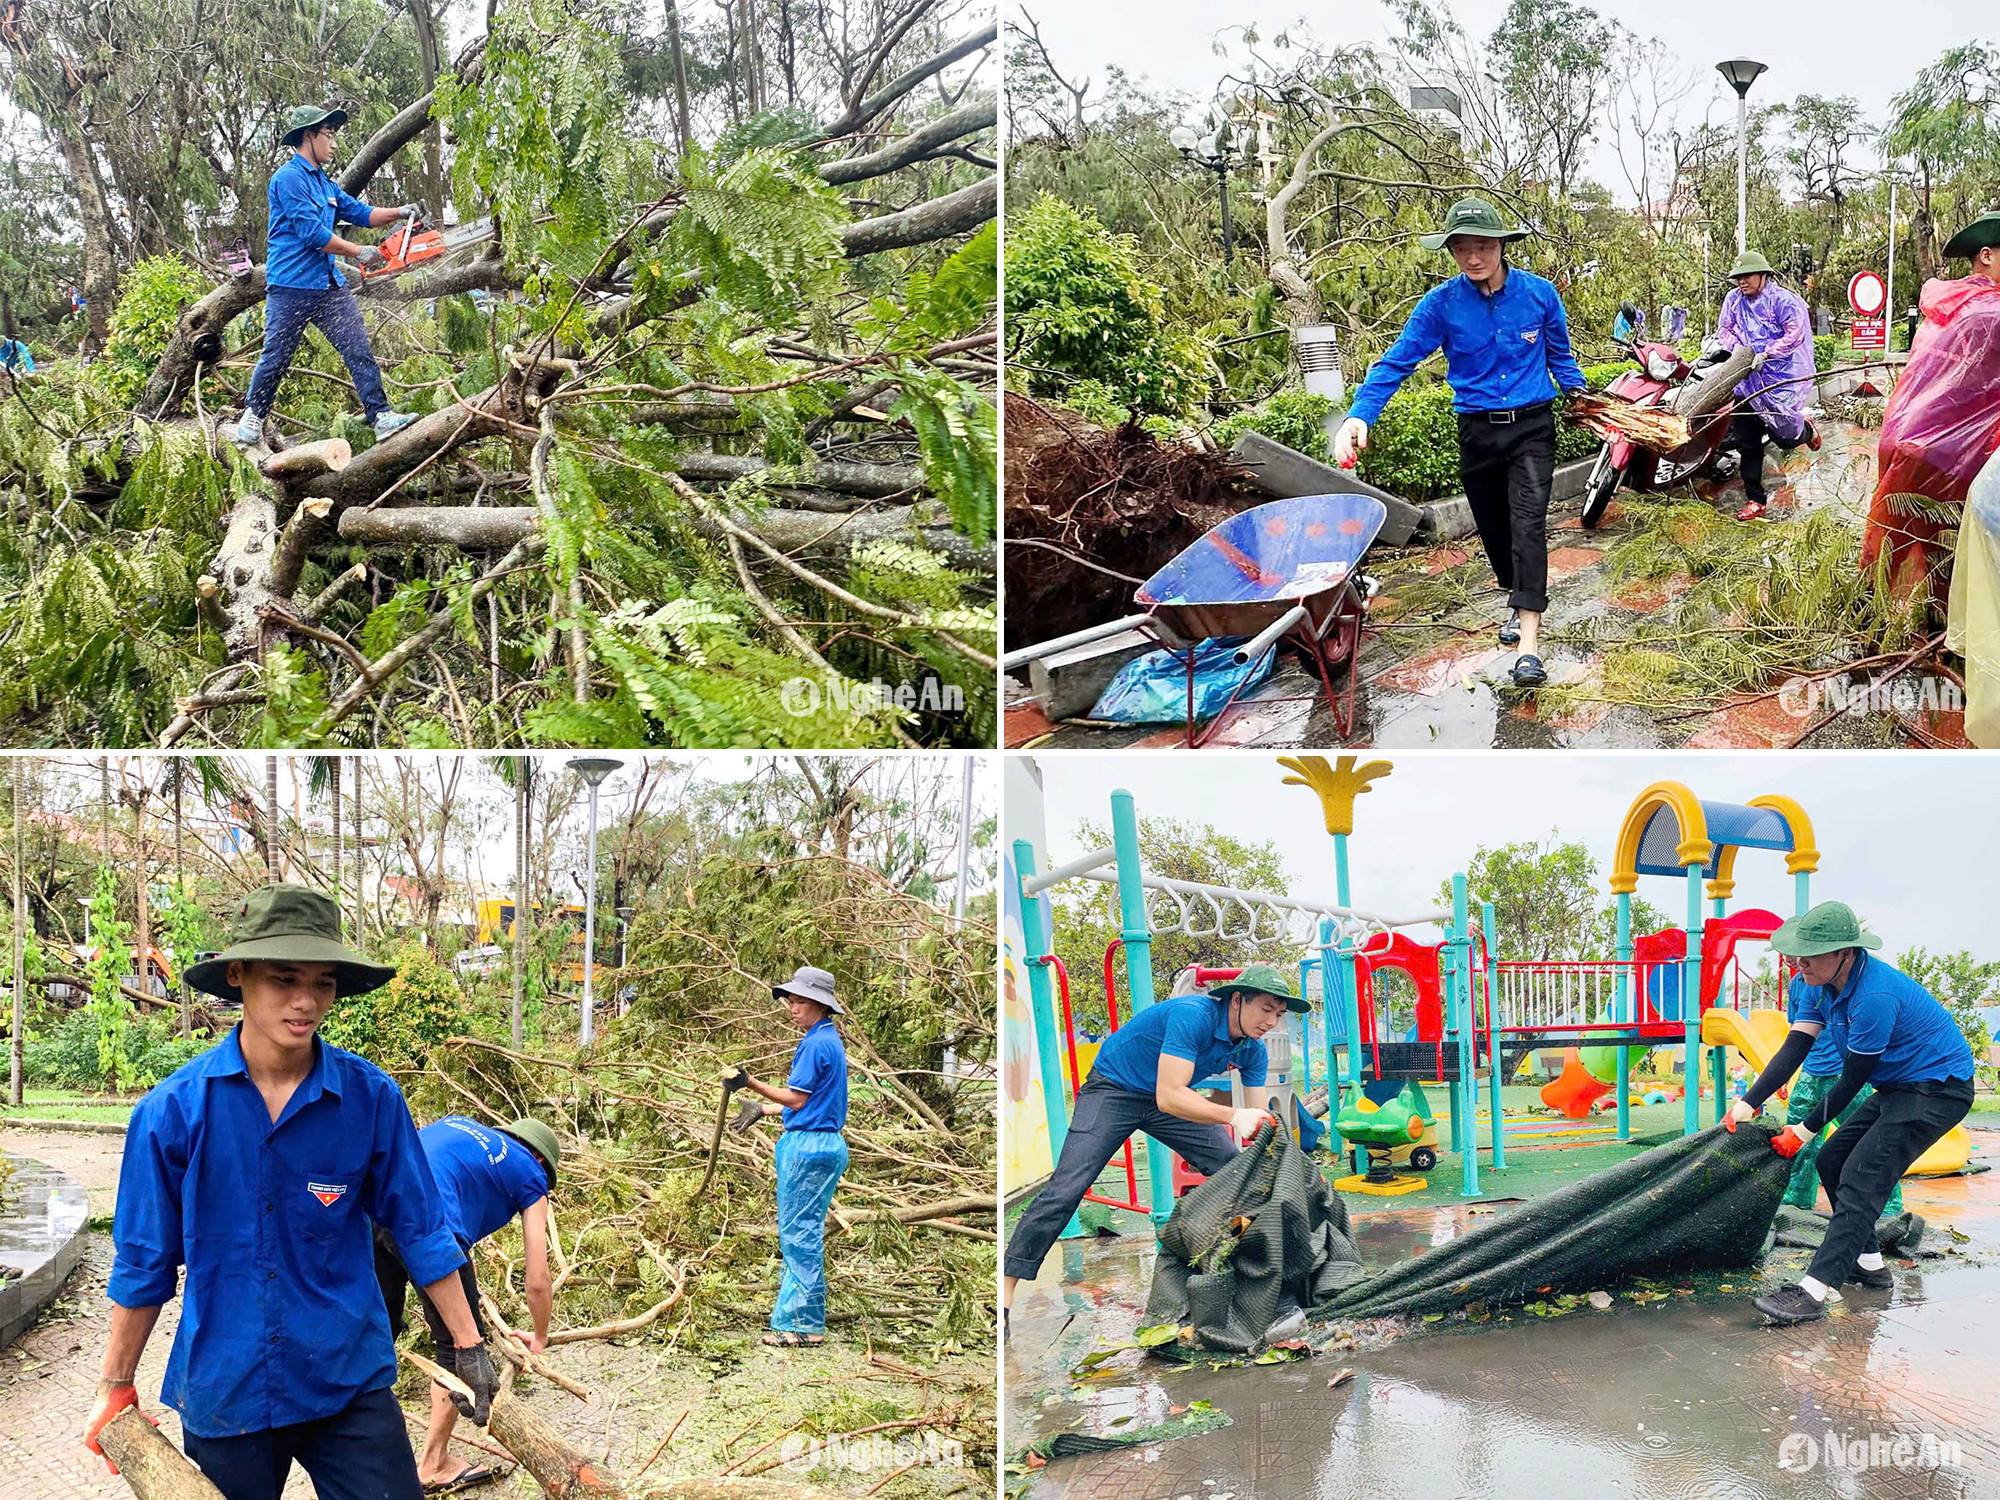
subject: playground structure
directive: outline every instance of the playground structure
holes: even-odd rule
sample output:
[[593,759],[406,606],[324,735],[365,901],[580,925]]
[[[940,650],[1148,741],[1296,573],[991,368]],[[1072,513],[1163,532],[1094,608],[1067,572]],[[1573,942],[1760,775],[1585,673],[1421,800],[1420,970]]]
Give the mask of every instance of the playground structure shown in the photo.
[[[1763,908],[1728,911],[1739,849],[1782,853],[1798,913],[1807,910],[1820,855],[1808,814],[1790,798],[1766,795],[1745,804],[1703,802],[1680,782],[1660,781],[1640,792],[1624,818],[1608,883],[1616,901],[1616,957],[1606,960],[1496,960],[1498,925],[1491,902],[1471,913],[1464,872],[1451,876],[1452,907],[1392,917],[1351,904],[1347,854],[1354,797],[1391,766],[1343,756],[1335,768],[1321,756],[1279,759],[1320,797],[1335,847],[1335,898],[1291,896],[1176,880],[1145,871],[1138,851],[1138,817],[1130,792],[1111,794],[1113,844],[1043,874],[1025,840],[1013,848],[1051,1151],[1059,1155],[1067,1121],[1066,1100],[1082,1083],[1066,974],[1056,956],[1044,892],[1071,879],[1088,879],[1113,887],[1121,929],[1103,957],[1112,1028],[1118,1024],[1115,960],[1125,959],[1129,1018],[1155,1001],[1151,938],[1174,933],[1231,943],[1248,953],[1269,946],[1304,947],[1299,989],[1312,1008],[1266,1038],[1271,1063],[1263,1099],[1293,1129],[1306,1122],[1295,1102],[1312,1094],[1318,1074],[1357,1173],[1338,1185],[1357,1191],[1405,1191],[1375,1154],[1415,1117],[1405,1086],[1435,1082],[1447,1090],[1449,1147],[1460,1156],[1461,1196],[1479,1194],[1479,1125],[1490,1125],[1490,1170],[1506,1170],[1506,1140],[1498,1087],[1528,1052],[1554,1045],[1602,1049],[1615,1058],[1616,1140],[1631,1140],[1632,1054],[1672,1048],[1681,1054],[1683,1135],[1700,1129],[1701,1080],[1711,1079],[1715,1122],[1729,1106],[1729,1050],[1760,1071],[1785,1036],[1785,966],[1762,976],[1745,966],[1745,949],[1768,941],[1783,919]],[[1140,1200],[1136,1156],[1125,1146],[1126,1200],[1088,1194],[1092,1200],[1165,1220],[1179,1191],[1199,1178],[1162,1143],[1145,1138],[1149,1198]],[[1687,924],[1646,935],[1631,932],[1631,901],[1642,875],[1680,880],[1686,894]],[[1377,976],[1394,969],[1415,988],[1415,1023],[1400,1037],[1383,1036],[1376,1002]],[[1970,1152],[1962,1126],[1911,1169],[1913,1174],[1957,1170]],[[1240,1079],[1196,1080],[1197,1090],[1225,1089],[1244,1104]],[[1202,969],[1193,976],[1202,986],[1237,974],[1237,969]],[[1441,941],[1420,943],[1407,928],[1442,927]],[[1056,1036],[1068,1038],[1069,1077],[1062,1076]],[[1490,1091],[1486,1121],[1477,1114],[1482,1078]],[[1056,1029],[1052,975],[1059,985],[1063,1025]],[[1362,1177],[1357,1145],[1371,1155]]]

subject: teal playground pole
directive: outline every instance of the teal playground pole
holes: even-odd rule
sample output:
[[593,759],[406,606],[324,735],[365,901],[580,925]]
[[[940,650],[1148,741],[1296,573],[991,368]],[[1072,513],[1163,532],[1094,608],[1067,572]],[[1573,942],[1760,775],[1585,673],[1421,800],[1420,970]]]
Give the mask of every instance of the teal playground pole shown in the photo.
[[1496,911],[1493,902],[1483,902],[1481,912],[1487,959],[1483,980],[1490,1052],[1488,1060],[1492,1070],[1491,1099],[1491,1142],[1494,1171],[1505,1170],[1502,1079],[1503,1069],[1499,1054],[1499,1045],[1493,1034],[1493,1015],[1495,972],[1498,951]]
[[1462,1159],[1462,1196],[1474,1196],[1478,1191],[1476,1108],[1477,1095],[1474,1062],[1473,1016],[1471,982],[1471,933],[1468,909],[1467,877],[1462,872],[1453,874],[1453,912],[1451,934],[1452,975],[1448,983],[1456,1014],[1460,1085],[1466,1104]]
[[[1615,1020],[1628,1025],[1636,1023],[1638,994],[1632,969],[1631,894],[1620,892],[1616,899],[1616,955]],[[1621,1044],[1618,1050],[1617,1138],[1621,1141],[1630,1140],[1630,1071],[1631,1047]]]
[[1795,874],[1795,915],[1803,915],[1810,907],[1810,871],[1800,871]]
[[[1351,941],[1344,936],[1339,948],[1339,966],[1344,987],[1344,1016],[1346,1024],[1345,1048],[1348,1061],[1348,1085],[1356,1099],[1361,1095],[1359,1037],[1358,980]],[[1336,833],[1334,837],[1336,861],[1336,895],[1342,909],[1351,909],[1347,835]],[[1351,1172],[1357,1174],[1364,1171],[1362,1153],[1357,1146],[1347,1152]],[[1340,1104],[1349,1102],[1344,1096]],[[1330,1112],[1329,1121],[1336,1116]]]
[[[1111,796],[1113,836],[1121,916],[1121,930],[1132,1012],[1134,1017],[1154,1002],[1154,984],[1150,946],[1151,938],[1143,880],[1136,814],[1132,794],[1116,789]],[[1164,1223],[1173,1206],[1171,1159],[1168,1146],[1147,1135],[1144,1140],[1150,1186],[1152,1219]]]
[[1687,883],[1687,939],[1682,1002],[1684,1029],[1684,1135],[1692,1135],[1700,1129],[1699,1118],[1701,993],[1700,974],[1703,882],[1702,865],[1691,864],[1686,867]]
[[[1026,840],[1015,840],[1013,848],[1017,884],[1016,891],[1022,914],[1025,952],[1024,958],[1037,1043],[1038,1076],[1043,1088],[1052,1163],[1060,1156],[1067,1132],[1067,1090],[1057,1041],[1058,1023],[1055,1013],[1044,936],[1046,929],[1042,899],[1024,895],[1020,883],[1035,876],[1033,847]],[[1074,1212],[1059,1237],[1079,1237],[1084,1231]]]

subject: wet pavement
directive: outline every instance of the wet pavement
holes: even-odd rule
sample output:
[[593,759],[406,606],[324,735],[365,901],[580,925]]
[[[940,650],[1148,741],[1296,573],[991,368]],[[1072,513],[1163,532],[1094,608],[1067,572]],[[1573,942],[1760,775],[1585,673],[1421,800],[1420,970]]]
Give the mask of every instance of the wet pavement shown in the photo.
[[21,1155],[0,1155],[0,1347],[4,1347],[27,1328],[55,1297],[82,1257],[88,1202],[85,1190],[60,1169]]
[[[1552,687],[1572,688],[1568,708],[1546,707],[1505,680],[1517,652],[1500,648],[1493,631],[1506,612],[1474,537],[1417,552],[1371,557],[1367,566],[1383,582],[1360,652],[1355,724],[1345,737],[1312,669],[1288,652],[1267,682],[1238,701],[1206,744],[1247,748],[1540,748],[1663,747],[1776,748],[1790,745],[1812,721],[1769,698],[1660,713],[1591,697],[1603,680],[1598,651],[1557,641],[1542,652]],[[1597,531],[1580,529],[1580,498],[1555,505],[1550,514],[1550,605],[1543,624],[1544,636],[1612,643],[1675,602],[1692,579],[1613,580],[1607,550],[1633,531],[1635,515],[1654,498],[1622,491]],[[1828,421],[1822,451],[1770,452],[1765,466],[1771,519],[1785,522],[1830,508],[1860,532],[1875,483],[1875,433],[1849,423]],[[1048,722],[1010,678],[1004,740],[1008,748],[1156,748],[1185,744],[1182,725],[1114,726]],[[1398,620],[1397,590],[1410,581],[1462,570],[1471,581],[1472,602],[1437,620]],[[1898,741],[1886,714],[1837,721],[1812,737],[1814,747],[1889,745]],[[1720,513],[1732,517],[1745,501],[1741,482],[1701,484],[1698,494]],[[1924,731],[1949,744],[1963,744],[1961,715],[1921,714]]]
[[[1670,1294],[1642,1305],[1623,1299],[1544,1320],[1514,1309],[1477,1324],[1452,1319],[1381,1342],[1379,1324],[1363,1325],[1358,1346],[1279,1366],[1187,1367],[1124,1352],[1081,1381],[1068,1373],[1091,1351],[1130,1343],[1150,1279],[1152,1247],[1137,1237],[1063,1242],[1016,1298],[1005,1357],[1004,1449],[1067,1429],[1106,1435],[1147,1426],[1204,1399],[1232,1420],[1215,1432],[1054,1462],[1012,1484],[1016,1493],[1135,1500],[1330,1500],[1346,1496],[1697,1497],[2000,1496],[2000,1171],[1980,1175],[1904,1182],[1907,1204],[1930,1222],[1926,1248],[1947,1252],[1894,1266],[1898,1285],[1888,1294],[1851,1288],[1826,1321],[1786,1330],[1763,1327],[1748,1298],[1801,1273],[1808,1251],[1776,1249],[1761,1268],[1731,1277],[1667,1278]],[[1446,1241],[1480,1220],[1463,1204],[1365,1212],[1355,1236],[1370,1266],[1385,1266]],[[1976,1132],[1976,1156],[2000,1166],[2000,1132]]]

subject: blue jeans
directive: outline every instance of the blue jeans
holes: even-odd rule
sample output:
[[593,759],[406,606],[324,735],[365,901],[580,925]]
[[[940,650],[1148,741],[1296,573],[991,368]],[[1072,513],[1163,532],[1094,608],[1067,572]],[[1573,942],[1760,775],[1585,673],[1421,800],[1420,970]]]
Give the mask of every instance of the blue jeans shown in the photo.
[[783,1274],[769,1327],[812,1336],[826,1332],[826,1289],[823,1246],[825,1222],[837,1185],[848,1164],[849,1152],[843,1135],[839,1131],[785,1130],[776,1146],[777,1212]]
[[421,1500],[422,1489],[404,1417],[391,1386],[360,1395],[339,1412],[321,1419],[224,1438],[203,1438],[183,1432],[184,1451],[227,1500],[279,1500],[294,1460],[309,1474],[319,1500]]
[[347,287],[309,288],[268,287],[265,303],[265,342],[246,397],[246,408],[261,418],[267,416],[308,324],[316,324],[343,358],[370,424],[389,407],[380,373],[356,299]]

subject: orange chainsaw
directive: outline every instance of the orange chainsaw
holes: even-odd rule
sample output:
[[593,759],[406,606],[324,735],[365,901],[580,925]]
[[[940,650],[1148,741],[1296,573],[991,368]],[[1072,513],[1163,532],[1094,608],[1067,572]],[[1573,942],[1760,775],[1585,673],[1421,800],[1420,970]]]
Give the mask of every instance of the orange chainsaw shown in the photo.
[[453,253],[465,247],[492,238],[493,223],[490,217],[444,231],[428,226],[419,215],[406,221],[378,246],[383,258],[381,266],[360,271],[364,280],[398,275],[418,265]]

